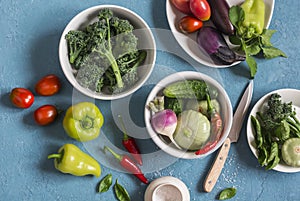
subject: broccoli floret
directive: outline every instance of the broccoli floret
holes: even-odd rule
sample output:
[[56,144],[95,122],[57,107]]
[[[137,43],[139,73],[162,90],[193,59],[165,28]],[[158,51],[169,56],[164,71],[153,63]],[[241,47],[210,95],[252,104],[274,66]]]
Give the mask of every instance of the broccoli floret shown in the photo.
[[73,64],[75,61],[79,56],[85,49],[87,45],[88,37],[86,33],[82,31],[75,30],[71,30],[66,34],[65,39],[66,39],[68,44],[69,58],[70,63]]
[[134,35],[133,30],[134,28],[131,23],[127,20],[114,16],[112,11],[106,8],[99,11],[98,17],[98,21],[91,24],[87,25],[83,31],[70,31],[68,36],[66,36],[67,41],[68,39],[70,58],[72,54],[72,61],[69,62],[78,70],[77,77],[78,82],[83,86],[96,91],[107,91],[107,89],[112,92],[120,92],[135,83],[138,79],[137,67],[143,62],[146,56],[146,51],[138,51],[138,38]]

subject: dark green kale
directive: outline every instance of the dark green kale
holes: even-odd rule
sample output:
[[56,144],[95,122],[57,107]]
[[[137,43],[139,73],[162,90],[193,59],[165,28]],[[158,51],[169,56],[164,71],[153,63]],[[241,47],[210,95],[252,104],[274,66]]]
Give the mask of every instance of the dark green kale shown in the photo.
[[118,93],[131,86],[138,80],[137,67],[140,66],[145,59],[146,55],[145,51],[138,50],[138,38],[133,34],[134,26],[127,20],[114,16],[112,11],[106,8],[101,10],[98,15],[98,21],[88,25],[81,31],[69,31],[65,38],[68,42],[69,56],[70,62],[77,71],[76,79],[82,86],[97,92],[101,92],[109,90],[109,93]]

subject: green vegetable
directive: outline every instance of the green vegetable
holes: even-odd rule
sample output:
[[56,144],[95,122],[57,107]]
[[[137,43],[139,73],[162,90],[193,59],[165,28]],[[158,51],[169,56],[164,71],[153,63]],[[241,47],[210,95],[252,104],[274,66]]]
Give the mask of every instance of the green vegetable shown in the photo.
[[264,28],[265,12],[265,4],[263,0],[247,0],[240,6],[232,6],[229,11],[230,20],[233,25],[237,31],[234,36],[230,36],[230,40],[232,44],[238,45],[240,50],[245,54],[246,58],[246,62],[250,69],[250,75],[253,79],[257,71],[257,64],[253,56],[255,56],[262,52],[265,59],[269,59],[277,57],[287,57],[285,53],[277,48],[276,49],[270,41],[272,35],[277,31]]
[[219,200],[224,200],[229,199],[235,196],[236,194],[236,188],[228,188],[223,190],[222,190],[219,196]]
[[263,0],[246,0],[242,3],[241,7],[245,13],[243,23],[242,21],[240,28],[236,31],[238,31],[240,36],[241,35],[247,38],[251,38],[256,35],[262,33],[264,28],[265,14],[265,4]]
[[100,193],[108,191],[110,187],[112,184],[112,174],[108,174],[100,181],[98,191]]
[[172,98],[165,97],[164,100],[164,108],[166,109],[170,109],[174,111],[176,115],[179,115],[183,110],[183,101],[182,99]]
[[95,22],[86,26],[83,30],[72,30],[67,33],[65,37],[67,41],[69,54],[69,61],[77,71],[76,78],[79,84],[96,92],[105,92],[108,90],[111,92],[120,92],[126,88],[132,86],[138,79],[137,68],[144,60],[146,56],[146,52],[137,50],[138,38],[133,33],[134,26],[127,20],[116,17],[110,9],[105,8],[99,11],[98,20]]
[[210,135],[210,129],[211,131],[210,124],[208,118],[199,112],[192,110],[186,110],[181,113],[180,114],[178,118],[177,127],[174,134],[174,139],[179,146],[185,149],[190,150],[197,150],[201,148],[203,144],[207,141]]
[[286,164],[295,167],[300,167],[300,138],[291,138],[287,140],[286,140],[283,145],[281,150],[282,156],[283,159]]
[[67,134],[72,138],[82,142],[93,140],[99,136],[101,127],[102,127],[104,120],[102,113],[96,105],[90,102],[80,102],[68,108],[68,109],[63,120],[63,127]]
[[93,175],[97,177],[101,176],[101,168],[98,162],[93,158],[87,154],[83,152],[76,146],[72,144],[66,144],[59,148],[58,153],[48,155],[48,159],[54,159],[54,164],[56,169],[64,173],[68,173],[77,176]]
[[131,200],[129,195],[127,191],[123,186],[118,183],[118,180],[116,180],[114,187],[114,191],[116,196],[119,201],[129,201]]
[[186,80],[184,81],[180,81],[173,83],[169,85],[163,90],[163,94],[167,97],[170,98],[185,99],[189,99],[206,100],[206,93],[210,93],[212,97],[216,97],[218,93],[216,89],[210,89],[204,80]]
[[[290,139],[294,138],[299,139],[300,131],[300,122],[296,117],[296,113],[292,106],[292,102],[286,103],[281,100],[281,96],[276,93],[270,95],[270,97],[267,102],[267,108],[263,111],[257,111],[257,117],[251,116],[251,120],[254,130],[255,135],[256,147],[258,151],[258,161],[261,166],[265,166],[266,170],[272,169],[284,158],[283,153],[287,153],[283,150],[284,146],[283,145]],[[288,162],[287,164],[292,164]]]

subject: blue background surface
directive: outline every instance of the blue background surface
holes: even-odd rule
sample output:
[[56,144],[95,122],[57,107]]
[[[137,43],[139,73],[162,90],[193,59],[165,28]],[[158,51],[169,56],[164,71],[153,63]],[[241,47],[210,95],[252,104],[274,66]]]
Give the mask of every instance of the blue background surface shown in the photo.
[[[62,31],[72,17],[81,11],[92,6],[111,3],[129,8],[138,14],[148,23],[151,28],[169,29],[166,17],[165,6],[165,1],[159,0],[144,1],[136,0],[117,0],[113,1],[105,0],[74,1],[58,0],[45,1],[39,0],[18,1],[12,0],[0,0],[0,10],[1,14],[0,25],[0,112],[0,126],[1,130],[0,139],[0,200],[50,200],[75,201],[92,200],[111,201],[116,200],[112,190],[102,194],[96,193],[97,184],[103,176],[109,173],[113,173],[114,181],[117,177],[121,185],[125,186],[134,201],[139,201],[143,200],[146,185],[140,183],[136,178],[117,169],[102,165],[102,174],[100,178],[90,177],[77,177],[58,172],[54,167],[52,160],[47,160],[47,155],[54,152],[65,143],[73,143],[85,150],[83,145],[67,137],[62,128],[62,114],[54,124],[44,127],[37,126],[33,119],[33,110],[44,104],[55,104],[64,110],[71,105],[74,92],[72,87],[62,73],[58,59],[58,44]],[[259,166],[256,159],[249,149],[246,139],[246,131],[244,125],[239,142],[232,146],[225,166],[217,184],[211,193],[203,193],[202,184],[208,170],[216,154],[201,160],[177,160],[169,166],[159,170],[146,172],[146,177],[150,180],[169,175],[179,178],[187,185],[191,195],[191,200],[214,200],[221,190],[228,187],[237,187],[237,195],[231,200],[286,201],[293,201],[300,200],[299,184],[300,180],[300,173],[291,174],[265,170]],[[276,89],[285,88],[300,88],[299,67],[300,38],[299,33],[300,22],[298,16],[300,7],[298,0],[283,1],[277,0],[275,6],[270,28],[278,30],[271,40],[275,46],[281,49],[288,55],[288,59],[280,58],[269,60],[258,60],[258,71],[254,81],[254,93],[250,108],[251,109],[256,101],[265,94]],[[222,69],[212,69],[196,63],[187,56],[172,36],[167,38],[156,38],[158,48],[156,66],[148,83],[154,83],[158,81],[159,76],[166,75],[173,71],[194,70],[210,74],[222,83],[230,98],[234,109],[244,88],[248,82],[249,76],[248,68],[242,63],[234,67]],[[51,97],[43,97],[37,96],[32,107],[25,110],[12,107],[7,94],[15,87],[25,87],[33,90],[34,85],[39,78],[50,73],[57,74],[61,79],[63,85],[59,93]],[[121,149],[120,141],[121,133],[115,126],[113,122],[113,107],[116,102],[104,101],[95,101],[105,115],[105,123],[103,127],[103,135],[119,134],[119,137],[109,137],[113,143]],[[138,125],[143,126],[143,111],[146,98],[153,85],[148,84],[132,96],[129,103],[133,121]],[[150,139],[138,141],[143,154],[157,149]]]

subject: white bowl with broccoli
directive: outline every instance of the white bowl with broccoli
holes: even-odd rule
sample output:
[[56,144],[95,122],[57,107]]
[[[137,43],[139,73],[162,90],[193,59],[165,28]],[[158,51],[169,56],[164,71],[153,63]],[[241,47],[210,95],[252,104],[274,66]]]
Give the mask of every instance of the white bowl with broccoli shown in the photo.
[[141,87],[150,75],[154,66],[156,58],[156,46],[154,38],[150,28],[142,18],[132,11],[126,8],[114,5],[100,5],[86,9],[75,16],[67,25],[62,34],[59,45],[59,58],[62,70],[70,83],[80,92],[92,98],[104,100],[110,100],[122,98],[133,93]]
[[[159,82],[152,90],[148,96],[145,107],[144,116],[147,130],[154,143],[161,149],[167,153],[175,157],[187,159],[193,159],[202,158],[214,152],[221,146],[228,135],[232,124],[232,117],[233,115],[231,102],[225,90],[216,80],[209,76],[198,72],[188,71],[174,73],[168,76]],[[174,141],[170,140],[166,135],[173,137]]]

